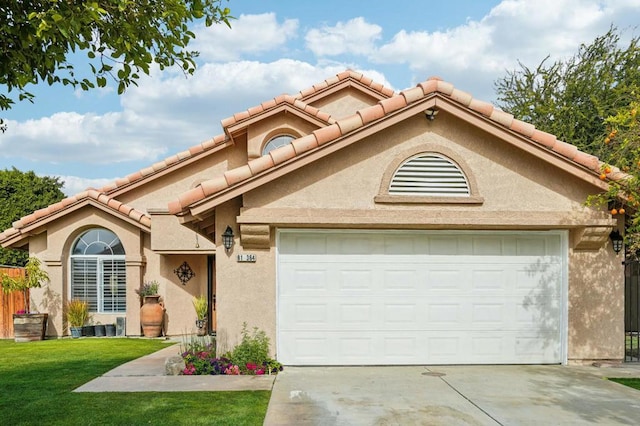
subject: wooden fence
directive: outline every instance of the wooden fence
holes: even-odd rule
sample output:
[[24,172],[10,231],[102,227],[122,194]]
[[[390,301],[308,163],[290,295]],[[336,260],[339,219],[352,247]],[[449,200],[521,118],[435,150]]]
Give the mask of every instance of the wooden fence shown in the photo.
[[[15,292],[7,294],[0,290],[0,338],[11,338],[14,336],[13,321],[13,314],[24,307],[24,298],[22,292]],[[12,277],[19,276],[24,276],[24,269],[22,268],[0,267],[0,277],[5,274]]]

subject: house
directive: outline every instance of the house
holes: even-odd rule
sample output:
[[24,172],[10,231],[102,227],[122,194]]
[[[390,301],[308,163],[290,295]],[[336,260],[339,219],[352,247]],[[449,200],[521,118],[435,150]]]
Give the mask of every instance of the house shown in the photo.
[[[0,236],[3,247],[23,248],[44,261],[53,282],[33,295],[37,309],[49,312],[49,335],[64,336],[61,302],[80,296],[91,301],[94,320],[106,323],[124,316],[127,335],[140,335],[138,287],[145,281],[158,280],[166,308],[165,329],[170,336],[194,332],[193,296],[207,295],[214,304],[211,315],[221,350],[237,343],[243,324],[266,331],[277,359],[287,365],[579,363],[594,360],[621,360],[624,356],[624,295],[622,258],[613,251],[609,236],[623,222],[603,208],[585,206],[586,196],[606,190],[599,160],[435,77],[397,93],[350,69],[291,96],[283,94],[222,121],[224,133],[99,189],[90,189],[18,220]],[[607,178],[620,178],[617,168]],[[224,232],[232,244],[223,246]]]

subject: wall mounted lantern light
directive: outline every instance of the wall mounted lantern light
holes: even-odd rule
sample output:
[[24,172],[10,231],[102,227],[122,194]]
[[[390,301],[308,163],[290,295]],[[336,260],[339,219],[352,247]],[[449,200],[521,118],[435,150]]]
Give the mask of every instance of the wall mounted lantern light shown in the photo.
[[623,236],[616,230],[615,230],[610,233],[610,237],[612,244],[613,249],[617,255],[622,249],[623,247]]
[[426,117],[429,121],[433,121],[438,114],[439,112],[440,111],[436,108],[431,108],[424,111]]
[[226,252],[230,251],[233,245],[234,240],[234,236],[232,228],[228,225],[227,227],[223,234],[222,235],[222,241]]

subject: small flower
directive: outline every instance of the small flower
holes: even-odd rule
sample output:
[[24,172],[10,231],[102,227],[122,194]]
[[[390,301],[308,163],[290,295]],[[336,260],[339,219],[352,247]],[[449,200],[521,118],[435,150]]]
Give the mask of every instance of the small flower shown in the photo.
[[228,375],[240,375],[240,371],[238,366],[237,365],[233,365],[231,366],[225,370],[225,374]]
[[246,364],[246,368],[251,371],[253,371],[257,369],[257,365],[254,363],[249,362],[249,363]]
[[265,373],[266,372],[262,369],[257,369],[255,373],[257,375],[264,375]]

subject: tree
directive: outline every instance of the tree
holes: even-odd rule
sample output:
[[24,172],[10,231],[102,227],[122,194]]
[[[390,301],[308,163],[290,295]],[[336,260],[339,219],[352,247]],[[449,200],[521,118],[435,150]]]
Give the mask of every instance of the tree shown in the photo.
[[[615,179],[609,181],[609,189],[606,193],[597,194],[589,198],[588,202],[592,204],[609,205],[611,216],[625,215],[626,221],[625,241],[629,252],[635,256],[640,255],[640,90],[636,89],[631,93],[633,98],[627,107],[620,109],[615,115],[608,117],[605,121],[608,128],[608,133],[601,141],[603,148],[608,154],[609,162],[613,166],[604,165],[600,178],[604,180],[614,177]],[[614,169],[619,167],[619,171]]]
[[[231,17],[229,8],[222,7],[223,0],[25,0],[0,2],[0,62],[0,84],[6,87],[6,93],[0,93],[0,110],[10,109],[15,100],[33,99],[33,95],[26,90],[28,85],[44,82],[50,85],[61,83],[86,90],[106,86],[109,77],[118,85],[118,94],[123,93],[129,85],[136,83],[142,73],[149,74],[151,65],[155,63],[161,69],[178,64],[186,74],[194,73],[196,52],[186,50],[188,44],[195,36],[188,26],[191,22],[203,20],[207,26],[217,23],[229,24]],[[76,51],[86,52],[92,77],[77,77],[75,66],[69,60],[69,56]],[[15,89],[17,96],[10,96]]]
[[518,118],[533,124],[538,128],[555,135],[561,140],[574,144],[583,151],[600,156],[605,161],[609,161],[610,149],[603,149],[602,141],[610,131],[607,119],[630,105],[634,97],[633,93],[640,81],[640,46],[638,37],[633,37],[626,48],[620,48],[620,33],[613,27],[605,34],[598,37],[589,45],[581,45],[577,54],[568,59],[549,63],[548,56],[533,70],[520,63],[520,69],[509,72],[495,83],[499,106]]
[[605,35],[596,38],[590,45],[581,45],[578,53],[569,59],[548,64],[548,56],[533,70],[521,64],[519,70],[508,72],[506,76],[495,83],[501,108],[547,132],[554,134],[560,139],[575,145],[580,149],[599,157],[603,162],[600,178],[609,182],[609,191],[589,197],[586,204],[607,206],[614,218],[624,216],[626,220],[625,242],[630,253],[640,253],[640,37],[633,37],[626,48],[620,48],[620,34],[613,26]]
[[[22,172],[15,168],[0,170],[0,231],[7,229],[11,226],[13,222],[39,209],[44,208],[63,199],[64,195],[61,190],[63,184],[58,178],[50,177],[39,177],[32,171]],[[22,266],[26,263],[29,254],[25,251],[0,248],[0,264]]]

